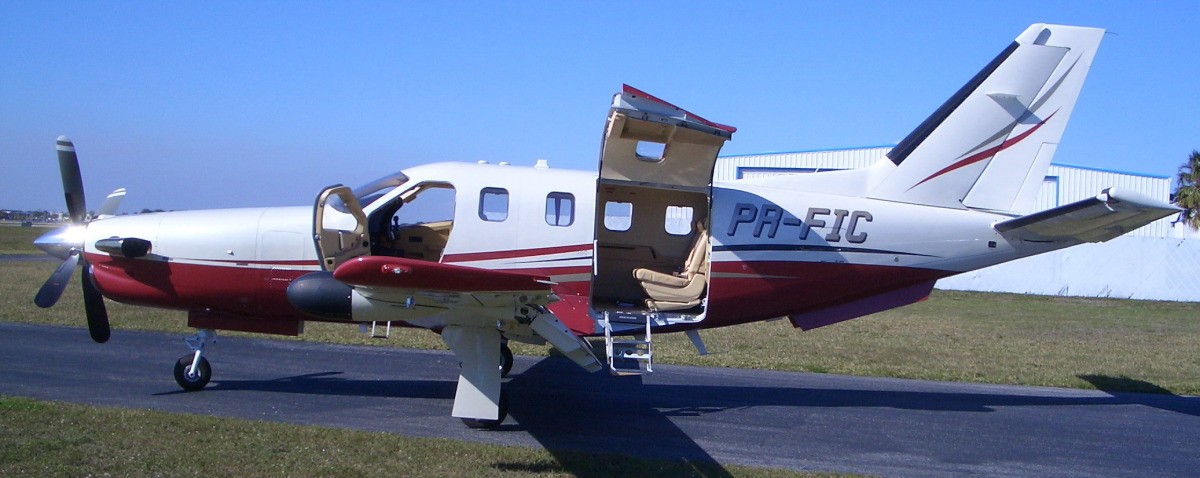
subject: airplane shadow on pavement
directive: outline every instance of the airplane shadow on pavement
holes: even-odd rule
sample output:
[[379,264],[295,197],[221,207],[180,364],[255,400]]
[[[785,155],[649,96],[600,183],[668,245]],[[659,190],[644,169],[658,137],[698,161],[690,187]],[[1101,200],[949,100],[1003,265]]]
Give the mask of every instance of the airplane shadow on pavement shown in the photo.
[[[256,391],[274,393],[367,397],[393,397],[442,399],[453,400],[456,389],[456,382],[451,380],[363,380],[342,378],[343,372],[332,371],[299,375],[269,380],[225,380],[215,379],[204,391],[209,392],[234,391]],[[177,389],[155,395],[171,395],[193,393]]]
[[577,451],[661,459],[689,465],[686,476],[733,476],[684,430],[670,419],[675,416],[722,411],[721,406],[701,411],[686,403],[693,397],[683,397],[679,406],[662,402],[673,393],[668,390],[647,394],[647,387],[640,376],[615,377],[603,372],[589,374],[565,358],[550,357],[513,376],[506,385],[510,403],[508,428],[526,431],[555,457],[571,475],[584,477],[601,476],[602,471],[589,468],[586,460],[581,462],[566,451]]
[[[950,392],[873,389],[852,389],[763,386],[666,384],[644,383],[640,377],[613,377],[604,372],[588,374],[564,358],[554,357],[539,359],[520,357],[513,375],[505,385],[510,404],[509,418],[498,431],[482,433],[526,432],[549,451],[567,472],[577,476],[596,476],[600,471],[589,468],[588,461],[572,452],[599,453],[661,459],[691,465],[692,474],[711,476],[732,476],[690,433],[687,417],[732,415],[712,421],[739,421],[743,411],[765,407],[778,409],[753,418],[773,423],[803,422],[808,410],[830,408],[888,408],[906,410],[990,413],[1001,407],[1026,406],[1094,406],[1139,405],[1200,417],[1200,397],[1118,392],[1103,396],[1095,395]],[[456,385],[454,380],[364,380],[343,377],[343,372],[331,371],[267,380],[214,380],[209,391],[255,391],[317,395],[436,399],[453,400]],[[527,464],[496,464],[501,471],[515,470],[541,472],[553,470],[526,470]],[[1112,377],[1079,377],[1097,384],[1112,383]]]

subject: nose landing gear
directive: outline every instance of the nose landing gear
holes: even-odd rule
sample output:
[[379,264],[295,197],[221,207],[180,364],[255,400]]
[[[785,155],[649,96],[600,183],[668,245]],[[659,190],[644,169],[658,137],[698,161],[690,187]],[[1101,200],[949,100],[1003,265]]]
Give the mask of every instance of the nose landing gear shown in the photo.
[[194,353],[180,357],[174,367],[174,377],[178,385],[185,391],[198,391],[204,388],[209,382],[211,378],[211,367],[207,359],[202,356],[204,350],[207,344],[215,343],[216,335],[215,329],[200,329],[196,336],[185,338],[184,342]]

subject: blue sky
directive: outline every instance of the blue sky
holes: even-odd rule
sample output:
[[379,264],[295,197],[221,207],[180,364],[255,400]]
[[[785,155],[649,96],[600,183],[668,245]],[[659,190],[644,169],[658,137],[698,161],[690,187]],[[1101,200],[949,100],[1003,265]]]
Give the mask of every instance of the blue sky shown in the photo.
[[310,204],[320,187],[335,183],[357,184],[412,165],[443,160],[531,163],[543,157],[555,168],[594,169],[605,114],[612,94],[625,82],[711,119],[740,128],[723,154],[891,144],[897,142],[1031,23],[1044,22],[1103,27],[1114,33],[1106,36],[1054,161],[1169,176],[1200,143],[1200,33],[1200,2],[669,2],[190,2],[39,2],[0,0],[0,208],[64,210],[53,139],[64,133],[77,143],[90,207],[117,186],[130,189],[123,211]]

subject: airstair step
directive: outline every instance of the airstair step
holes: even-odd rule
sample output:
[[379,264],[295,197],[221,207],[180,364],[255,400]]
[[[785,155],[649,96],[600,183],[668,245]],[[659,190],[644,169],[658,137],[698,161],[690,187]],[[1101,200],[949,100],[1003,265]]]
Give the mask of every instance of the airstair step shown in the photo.
[[[638,375],[652,372],[652,361],[653,353],[651,329],[651,319],[650,315],[618,314],[606,312],[602,324],[605,333],[607,357],[611,373],[615,375]],[[644,335],[634,339],[618,339],[613,337],[613,324],[616,318],[622,319],[619,323],[627,326],[621,328],[624,333],[632,330],[628,325],[632,324],[631,319],[636,318],[639,326],[644,327]]]

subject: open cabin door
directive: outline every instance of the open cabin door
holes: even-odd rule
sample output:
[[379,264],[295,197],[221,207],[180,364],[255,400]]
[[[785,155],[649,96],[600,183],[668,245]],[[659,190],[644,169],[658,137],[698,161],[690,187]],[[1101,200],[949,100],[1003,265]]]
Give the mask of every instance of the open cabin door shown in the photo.
[[713,171],[718,153],[736,128],[711,122],[626,85],[615,97],[607,119],[600,157],[595,224],[595,244],[591,302],[594,312],[642,315],[653,312],[668,323],[697,321],[703,317],[707,292],[709,244],[708,225]]
[[335,185],[321,191],[314,206],[313,235],[322,269],[328,271],[333,271],[337,266],[350,259],[370,254],[370,245],[367,233],[367,219],[360,204],[350,188],[342,185]]

